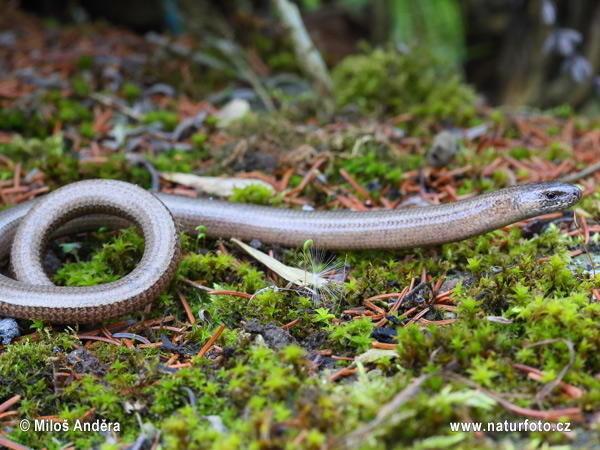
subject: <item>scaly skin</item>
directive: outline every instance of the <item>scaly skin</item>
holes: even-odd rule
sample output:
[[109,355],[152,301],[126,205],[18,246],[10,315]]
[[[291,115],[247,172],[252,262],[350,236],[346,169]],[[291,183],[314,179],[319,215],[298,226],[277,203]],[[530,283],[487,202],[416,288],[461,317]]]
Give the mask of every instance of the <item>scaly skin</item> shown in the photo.
[[[581,199],[581,192],[577,187],[557,181],[531,183],[503,189],[462,201],[432,207],[361,212],[343,211],[302,211],[190,198],[163,194],[155,196],[131,184],[110,180],[90,180],[66,186],[43,198],[0,211],[0,261],[11,253],[11,267],[19,282],[0,275],[0,314],[25,319],[39,319],[59,323],[95,323],[128,314],[150,303],[169,283],[178,265],[180,254],[178,227],[173,221],[174,216],[183,232],[194,233],[197,225],[205,225],[209,237],[252,239],[288,246],[300,246],[310,238],[319,246],[330,249],[395,249],[432,246],[461,240],[488,232],[518,221],[571,207]],[[142,231],[146,240],[146,249],[142,260],[130,274],[115,282],[93,287],[59,287],[53,285],[44,272],[41,261],[49,236],[63,224],[80,216],[99,213],[117,215],[137,225]],[[59,231],[96,228],[109,222],[105,216],[75,220]]]

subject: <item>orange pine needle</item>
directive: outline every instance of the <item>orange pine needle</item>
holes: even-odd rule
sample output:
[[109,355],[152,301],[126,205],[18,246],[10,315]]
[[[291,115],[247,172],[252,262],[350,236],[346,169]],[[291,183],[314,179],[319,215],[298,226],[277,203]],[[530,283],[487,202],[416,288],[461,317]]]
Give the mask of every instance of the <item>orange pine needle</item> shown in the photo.
[[198,354],[197,356],[201,358],[205,355],[205,354],[220,336],[225,328],[225,324],[221,324],[219,328],[216,333],[212,336],[202,348]]
[[340,169],[339,172],[342,177],[351,184],[354,189],[366,200],[370,201],[372,206],[377,204],[374,200],[360,184],[344,169]]
[[185,298],[181,292],[177,293],[186,313],[191,324],[195,324],[195,318],[192,312],[190,307]]

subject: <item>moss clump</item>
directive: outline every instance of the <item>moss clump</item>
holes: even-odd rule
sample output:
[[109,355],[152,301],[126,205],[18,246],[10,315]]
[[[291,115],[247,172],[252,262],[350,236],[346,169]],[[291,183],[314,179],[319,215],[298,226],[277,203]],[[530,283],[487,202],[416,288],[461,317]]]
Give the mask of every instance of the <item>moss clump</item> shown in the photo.
[[259,184],[253,184],[242,188],[235,188],[233,193],[229,200],[233,202],[244,203],[250,203],[264,205],[269,203],[273,195],[273,191],[269,187]]
[[331,333],[330,336],[331,340],[354,348],[359,352],[363,352],[369,349],[372,341],[371,335],[376,325],[367,317],[362,317],[364,318],[343,323],[337,326],[330,326]]
[[[342,165],[345,170],[362,181],[366,183],[376,178],[381,179],[386,182],[399,183],[402,177],[403,170],[414,170],[422,159],[419,155],[412,157],[404,155],[399,156],[390,154],[391,153],[388,148],[381,149],[373,148],[371,151],[371,146],[364,145],[369,150],[363,155],[358,155],[354,158],[343,161]],[[391,163],[381,161],[381,153],[388,152]]]
[[[62,244],[63,251],[73,254],[78,261],[66,264],[56,273],[54,280],[61,285],[72,286],[92,286],[103,283],[115,281],[131,271],[143,254],[143,240],[136,232],[135,228],[129,228],[121,235],[115,237],[110,241],[104,243],[101,251],[93,254],[89,261],[80,261],[76,246],[72,244]],[[101,238],[109,238],[106,232],[95,234]]]
[[141,96],[141,88],[136,84],[132,82],[126,82],[123,86],[121,91],[121,95],[126,99],[130,101],[135,100]]
[[[88,107],[76,100],[68,99],[60,99],[57,103],[57,117],[55,117],[50,121],[54,126],[59,120],[68,123],[80,123],[84,121],[89,121],[93,119],[92,113]],[[79,82],[75,88],[77,91],[86,89],[88,88]],[[77,92],[80,95],[84,95],[84,93]]]
[[17,136],[11,141],[5,144],[0,144],[0,153],[12,159],[19,161],[23,160],[31,163],[24,166],[27,168],[35,167],[35,161],[45,158],[59,157],[63,157],[65,152],[62,134],[58,133],[54,135],[43,139],[34,138],[26,139],[21,136]]
[[144,123],[150,124],[156,122],[160,122],[164,127],[166,131],[173,131],[176,127],[179,121],[178,117],[176,113],[164,110],[159,110],[153,111],[147,113],[144,118]]
[[80,71],[87,70],[91,70],[93,67],[95,60],[94,56],[92,55],[87,54],[85,55],[81,55],[78,59],[76,65],[77,63],[77,67]]
[[[2,356],[2,363],[0,367],[0,398],[6,399],[14,395],[21,395],[25,399],[20,408],[29,414],[46,413],[51,406],[39,403],[36,399],[40,396],[47,398],[52,398],[54,393],[51,381],[52,367],[49,363],[50,358],[54,355],[53,346],[58,345],[58,341],[51,340],[47,335],[43,333],[41,342],[31,342],[27,340],[17,345],[8,346]],[[66,344],[66,335],[62,335],[60,339],[65,339]]]
[[72,79],[72,85],[74,90],[77,95],[82,97],[90,94],[91,88],[89,81],[82,75],[78,75]]
[[203,150],[195,150],[188,152],[180,150],[170,150],[159,154],[154,158],[150,159],[157,169],[161,171],[178,172],[191,173],[197,166],[199,162],[206,158],[206,152]]
[[421,48],[415,49],[408,52],[400,52],[394,49],[374,49],[365,54],[346,57],[333,71],[332,76],[338,103],[342,105],[357,104],[363,113],[378,115],[391,115],[409,113],[424,119],[452,119],[457,123],[464,123],[474,116],[475,91],[463,83],[459,72],[451,63]]
[[23,110],[15,106],[10,106],[8,107],[0,108],[0,130],[10,130],[21,133],[27,136],[33,136],[41,138],[45,138],[49,134],[50,130],[42,116],[39,112],[31,112]]

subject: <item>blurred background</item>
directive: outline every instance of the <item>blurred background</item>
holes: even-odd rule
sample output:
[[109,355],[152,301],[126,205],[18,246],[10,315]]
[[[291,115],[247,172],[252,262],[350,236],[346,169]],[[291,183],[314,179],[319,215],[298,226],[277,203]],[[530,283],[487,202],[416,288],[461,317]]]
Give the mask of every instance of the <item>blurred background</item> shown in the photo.
[[[364,46],[403,45],[417,46],[448,60],[460,70],[468,83],[472,84],[488,105],[526,105],[544,108],[567,104],[581,111],[594,114],[598,112],[598,74],[600,66],[600,2],[593,0],[297,0],[306,27],[329,67],[333,67],[349,55],[359,52]],[[167,33],[172,36],[193,36],[201,42],[215,37],[232,40],[264,57],[265,64],[274,70],[295,71],[294,58],[284,50],[288,44],[270,0],[132,0],[124,2],[119,0],[85,1],[22,0],[11,4],[48,20],[79,24],[101,21],[123,26],[142,34],[150,32]]]

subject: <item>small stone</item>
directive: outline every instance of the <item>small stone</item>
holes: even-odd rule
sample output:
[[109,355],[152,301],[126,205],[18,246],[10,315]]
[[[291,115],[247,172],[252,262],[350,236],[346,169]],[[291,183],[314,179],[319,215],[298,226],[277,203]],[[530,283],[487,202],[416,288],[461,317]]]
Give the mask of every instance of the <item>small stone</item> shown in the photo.
[[11,318],[5,318],[0,321],[0,337],[3,345],[9,345],[13,338],[20,336],[18,325],[15,319]]

